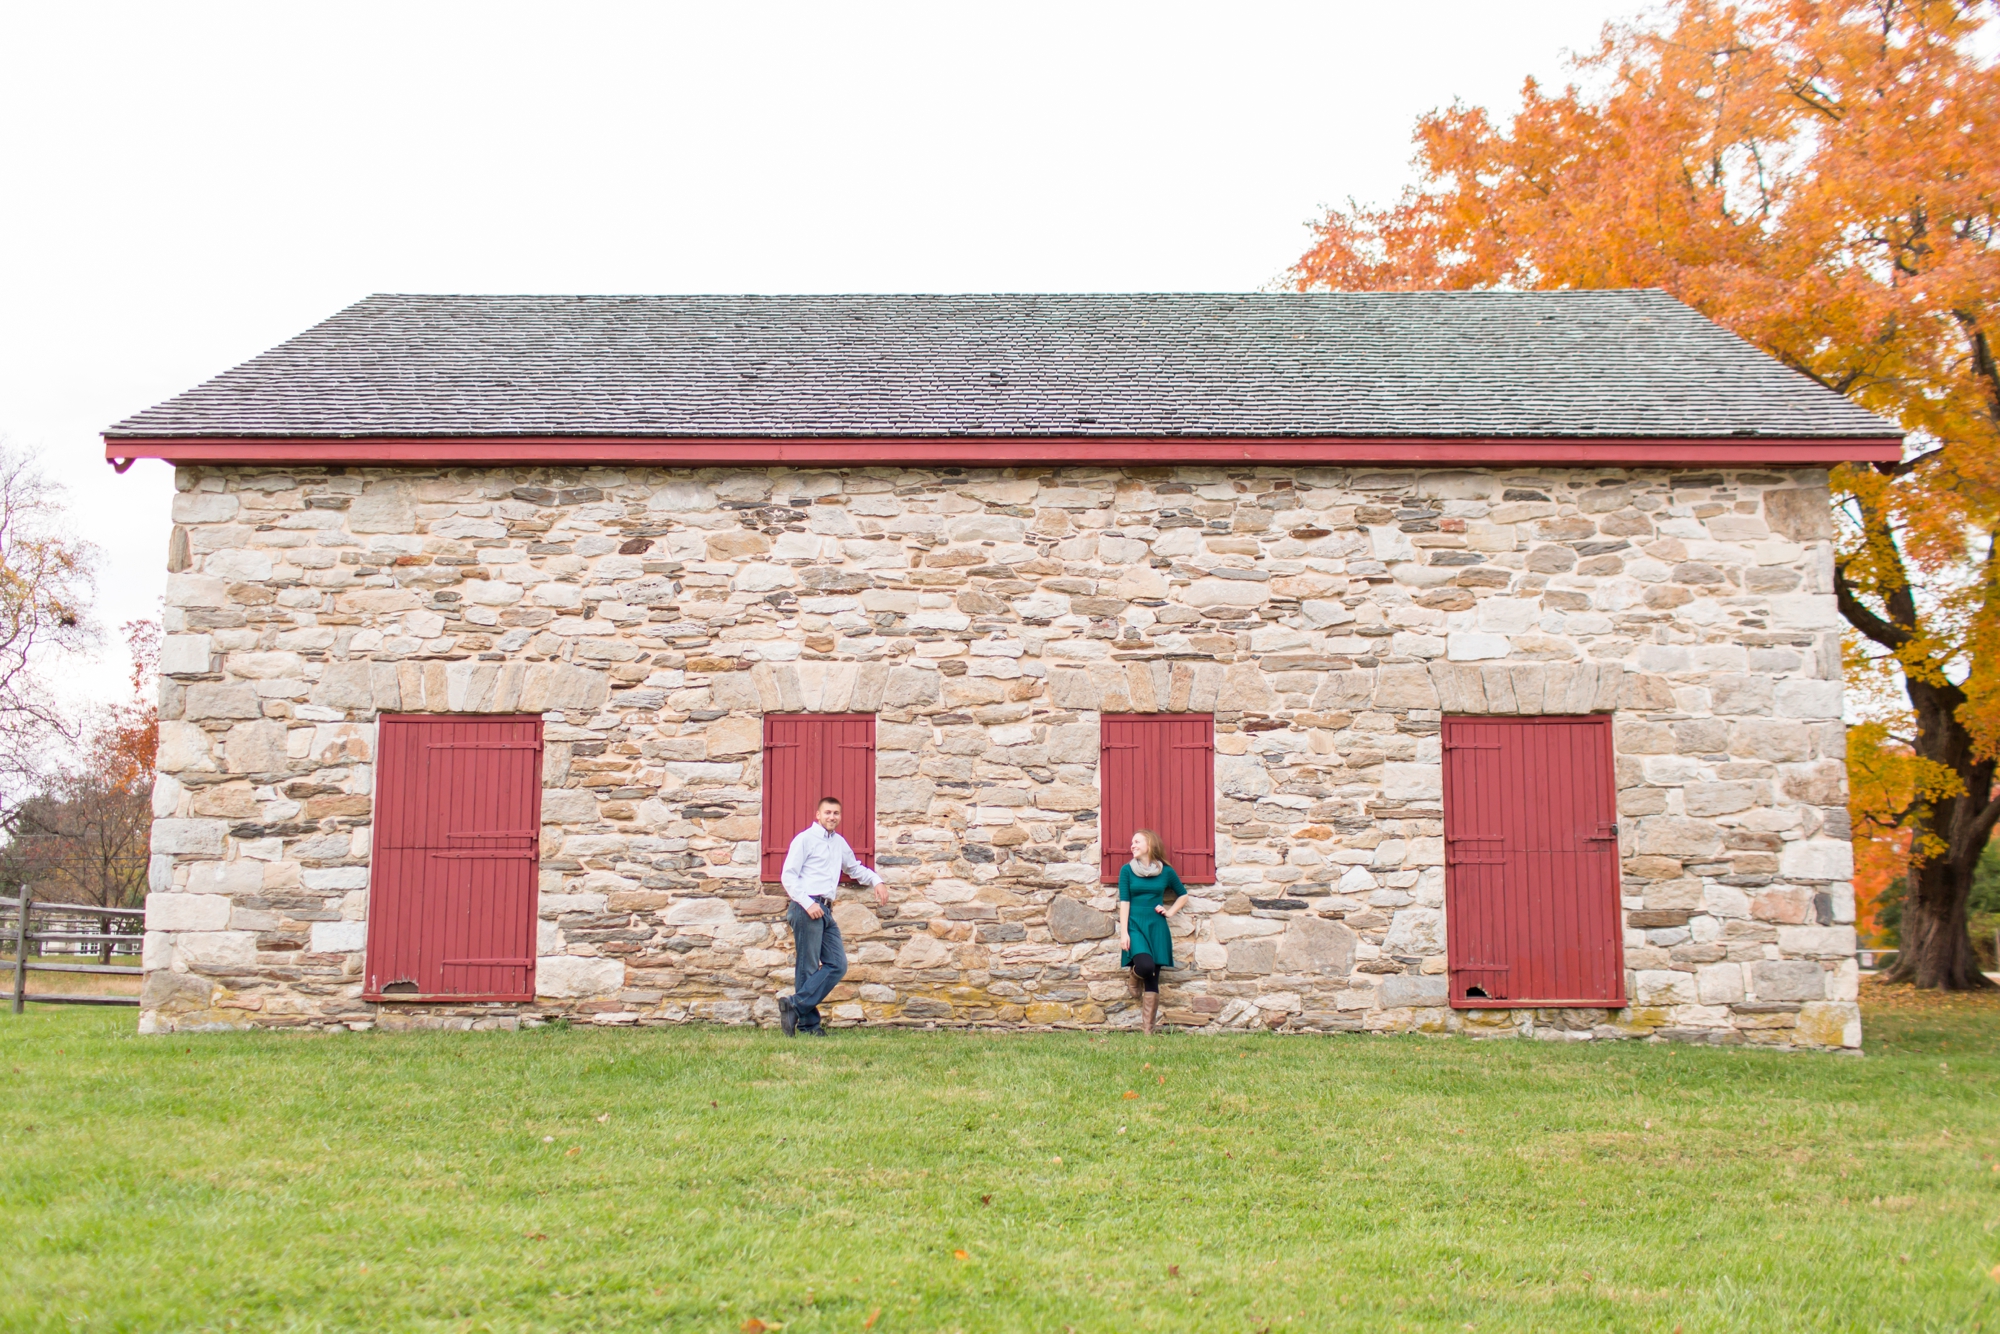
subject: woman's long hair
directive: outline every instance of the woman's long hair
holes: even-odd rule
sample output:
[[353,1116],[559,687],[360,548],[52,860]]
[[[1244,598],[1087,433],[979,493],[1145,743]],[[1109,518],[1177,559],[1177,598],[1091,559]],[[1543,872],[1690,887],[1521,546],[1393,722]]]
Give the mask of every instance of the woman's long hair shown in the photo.
[[1141,837],[1145,840],[1147,848],[1147,859],[1156,865],[1165,866],[1167,862],[1167,851],[1163,840],[1157,832],[1150,829],[1139,829],[1134,831],[1135,836]]

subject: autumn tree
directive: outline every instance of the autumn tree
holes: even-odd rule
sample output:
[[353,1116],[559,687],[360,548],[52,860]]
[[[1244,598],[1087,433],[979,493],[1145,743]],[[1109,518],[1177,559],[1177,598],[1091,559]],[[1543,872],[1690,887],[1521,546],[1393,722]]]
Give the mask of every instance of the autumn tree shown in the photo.
[[52,682],[63,660],[92,643],[87,608],[91,590],[91,550],[71,535],[60,491],[44,479],[23,454],[0,447],[0,787],[16,786],[47,764],[51,746],[76,742],[79,733]]
[[1418,183],[1393,207],[1332,210],[1289,277],[1301,289],[1661,287],[1828,388],[1902,424],[1911,442],[1901,463],[1837,469],[1836,591],[1863,684],[1888,674],[1907,703],[1854,735],[1849,766],[1860,812],[1908,850],[1899,977],[1929,988],[1985,987],[1965,931],[1973,871],[2000,815],[1994,780],[2000,733],[2000,378],[1994,346],[2000,299],[2000,72],[1978,49],[1996,8],[1986,0],[1672,0],[1655,21],[1612,28],[1560,92],[1526,82],[1519,112],[1504,122],[1462,103],[1420,118],[1416,131]]
[[[8,886],[28,885],[38,900],[110,907],[141,907],[146,893],[153,779],[158,741],[158,716],[154,695],[160,637],[159,623],[141,619],[122,626],[132,658],[129,698],[101,712],[84,743],[66,763],[41,775],[35,791],[6,814],[6,844],[0,847],[0,876]],[[102,945],[99,956],[108,963],[112,945]]]

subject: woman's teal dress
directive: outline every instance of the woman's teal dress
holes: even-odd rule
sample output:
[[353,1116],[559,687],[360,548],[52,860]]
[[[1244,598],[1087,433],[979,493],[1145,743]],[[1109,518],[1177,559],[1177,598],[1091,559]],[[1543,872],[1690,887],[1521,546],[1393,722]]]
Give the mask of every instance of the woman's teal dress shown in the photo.
[[1166,906],[1165,897],[1170,891],[1175,897],[1186,892],[1173,867],[1163,864],[1159,874],[1142,878],[1128,862],[1121,868],[1118,885],[1118,899],[1130,904],[1128,919],[1128,948],[1121,952],[1120,967],[1130,966],[1133,953],[1149,953],[1161,969],[1173,967],[1174,963],[1170,921],[1154,908]]

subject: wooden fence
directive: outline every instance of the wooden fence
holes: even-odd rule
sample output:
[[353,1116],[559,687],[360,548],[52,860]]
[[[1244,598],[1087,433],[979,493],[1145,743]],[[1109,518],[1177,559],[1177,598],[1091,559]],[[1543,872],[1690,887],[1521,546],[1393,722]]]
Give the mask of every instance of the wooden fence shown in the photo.
[[[121,922],[138,922],[144,918],[144,909],[101,908],[70,903],[34,902],[31,892],[24,888],[19,899],[0,899],[0,910],[12,910],[11,928],[6,934],[14,949],[13,1013],[21,1013],[26,1002],[69,1004],[138,1006],[139,997],[27,992],[27,974],[31,971],[143,976],[144,968],[100,963],[52,963],[29,959],[29,947],[58,942],[97,945],[140,944],[143,937],[130,931],[114,930]],[[37,912],[49,917],[85,917],[100,919],[108,929],[96,932],[32,930],[32,918]]]

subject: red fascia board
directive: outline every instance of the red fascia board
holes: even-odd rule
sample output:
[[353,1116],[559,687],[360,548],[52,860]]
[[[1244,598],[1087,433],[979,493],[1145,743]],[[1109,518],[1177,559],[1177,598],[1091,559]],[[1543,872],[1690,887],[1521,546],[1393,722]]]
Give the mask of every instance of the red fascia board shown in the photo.
[[105,437],[106,458],[116,463],[151,457],[176,464],[433,466],[582,465],[681,467],[748,466],[1010,466],[1111,464],[1131,466],[1183,464],[1660,467],[1703,466],[1809,466],[1900,461],[1900,437],[1786,439],[1720,438],[1202,437],[1017,437],[679,438],[587,436],[375,437]]

